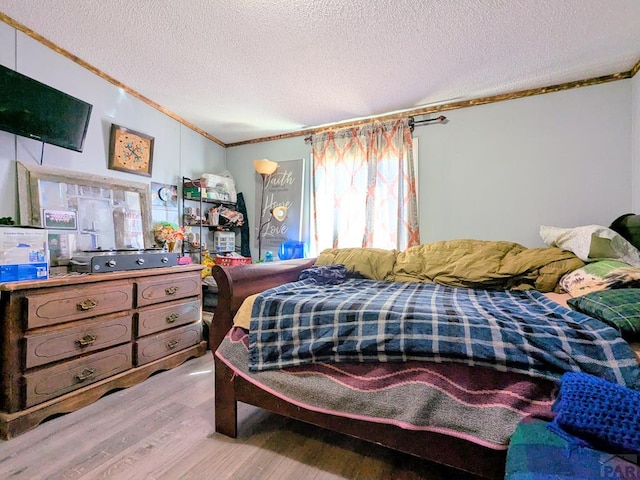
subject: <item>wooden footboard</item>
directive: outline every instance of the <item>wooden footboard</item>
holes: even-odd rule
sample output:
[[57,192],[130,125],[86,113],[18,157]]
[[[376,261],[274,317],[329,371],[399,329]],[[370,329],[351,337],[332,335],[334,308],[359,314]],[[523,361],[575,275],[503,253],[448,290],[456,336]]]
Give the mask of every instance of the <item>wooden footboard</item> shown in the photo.
[[[462,439],[433,432],[413,431],[402,429],[393,425],[374,423],[312,411],[299,407],[269,393],[238,376],[223,362],[215,358],[215,427],[218,432],[234,438],[237,434],[237,402],[241,401],[289,417],[384,446],[490,479],[503,479],[506,451],[493,450]],[[315,259],[306,259],[264,264],[224,267],[214,266],[213,275],[218,284],[219,298],[210,333],[210,343],[213,353],[232,325],[233,317],[244,299],[250,295],[287,282],[297,280],[300,271],[313,265]]]
[[[211,352],[215,351],[233,324],[233,318],[242,303],[248,296],[282,284],[297,280],[301,271],[313,265],[316,258],[274,262],[228,267],[214,266],[212,274],[218,286],[218,302],[210,330],[209,337]],[[236,398],[234,377],[230,369],[214,355],[215,367],[215,423],[216,431],[235,438],[237,434],[237,403],[240,399]]]
[[301,271],[312,266],[316,258],[277,262],[269,262],[257,264],[222,267],[217,265],[213,267],[212,274],[218,286],[218,303],[215,311],[210,333],[210,348],[213,353],[232,326],[234,316],[245,298],[251,295],[285,283],[297,280]]

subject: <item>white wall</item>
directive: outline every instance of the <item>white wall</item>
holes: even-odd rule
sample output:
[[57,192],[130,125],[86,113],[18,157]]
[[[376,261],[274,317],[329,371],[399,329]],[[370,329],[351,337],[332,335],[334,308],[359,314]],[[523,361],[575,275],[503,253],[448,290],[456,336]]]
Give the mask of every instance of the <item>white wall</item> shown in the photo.
[[[617,216],[632,210],[631,152],[631,81],[625,80],[611,83],[445,112],[449,123],[416,127],[414,134],[419,140],[419,186],[421,243],[457,238],[469,238],[516,241],[530,247],[543,245],[538,233],[540,225],[573,226],[595,223],[609,225]],[[310,150],[301,137],[228,148],[227,165],[245,192],[248,207],[253,205],[253,187],[255,179],[251,163],[254,158],[267,158],[277,161],[299,158],[309,158]]]
[[420,225],[422,242],[456,238],[471,238],[515,241],[528,246],[542,246],[538,231],[540,225],[569,226],[596,224],[609,225],[614,218],[631,210],[631,86],[628,80],[615,82],[446,112],[448,124],[417,127],[414,134],[420,138]]
[[632,128],[631,132],[632,154],[632,168],[633,174],[632,178],[633,190],[632,211],[635,213],[640,213],[640,74],[636,74],[631,80],[632,88]]
[[[182,175],[199,177],[202,172],[218,172],[225,169],[226,159],[225,149],[105,80],[19,31],[0,21],[0,63],[19,72],[83,100],[94,105],[83,151],[79,153],[48,144],[44,146],[43,165],[67,170],[104,175],[112,178],[145,183],[156,182],[180,185]],[[108,169],[108,159],[110,128],[113,123],[151,135],[155,140],[151,178]],[[17,205],[15,165],[16,159],[28,165],[39,162],[42,144],[26,138],[0,132],[0,173],[11,187],[2,189],[2,203],[0,207],[0,216],[10,216],[17,219]]]
[[[15,170],[15,136],[6,132],[0,131],[0,178],[4,179],[0,193],[0,217],[4,217],[9,216],[15,219],[17,211],[16,207],[17,189]],[[0,64],[15,69],[15,30],[4,23],[0,22],[0,52]]]

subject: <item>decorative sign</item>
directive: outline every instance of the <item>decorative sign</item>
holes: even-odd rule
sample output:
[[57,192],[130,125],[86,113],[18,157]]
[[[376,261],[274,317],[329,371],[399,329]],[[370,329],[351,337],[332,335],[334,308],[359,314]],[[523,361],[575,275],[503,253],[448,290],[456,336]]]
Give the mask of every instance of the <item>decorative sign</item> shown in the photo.
[[151,176],[154,144],[154,137],[120,126],[112,124],[110,138],[109,161],[108,169],[117,170],[147,176]]
[[278,162],[278,170],[267,179],[264,192],[264,209],[260,212],[262,186],[262,177],[256,173],[256,194],[255,221],[253,227],[255,248],[257,249],[259,230],[262,225],[262,253],[270,251],[277,255],[280,245],[287,241],[301,241],[303,192],[304,180],[304,169],[305,163],[304,159]]

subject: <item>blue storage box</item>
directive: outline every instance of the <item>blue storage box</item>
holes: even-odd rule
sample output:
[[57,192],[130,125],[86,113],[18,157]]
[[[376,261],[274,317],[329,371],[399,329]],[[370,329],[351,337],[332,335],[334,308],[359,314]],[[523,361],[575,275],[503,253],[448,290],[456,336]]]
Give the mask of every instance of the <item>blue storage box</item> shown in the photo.
[[1,227],[0,232],[0,282],[9,282],[27,280],[40,280],[49,278],[49,263],[48,234],[47,229],[12,227]]
[[296,241],[288,241],[281,244],[279,248],[278,256],[281,260],[285,260],[303,258],[305,254],[304,249],[305,245],[304,242]]

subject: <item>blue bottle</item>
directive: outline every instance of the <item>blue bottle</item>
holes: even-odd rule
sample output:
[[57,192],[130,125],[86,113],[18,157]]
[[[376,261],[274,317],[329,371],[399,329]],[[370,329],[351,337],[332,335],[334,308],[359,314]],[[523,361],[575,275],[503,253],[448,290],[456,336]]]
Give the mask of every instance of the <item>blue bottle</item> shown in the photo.
[[272,262],[274,261],[274,257],[273,252],[269,251],[267,251],[265,252],[264,261],[267,262]]

